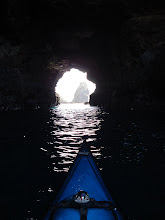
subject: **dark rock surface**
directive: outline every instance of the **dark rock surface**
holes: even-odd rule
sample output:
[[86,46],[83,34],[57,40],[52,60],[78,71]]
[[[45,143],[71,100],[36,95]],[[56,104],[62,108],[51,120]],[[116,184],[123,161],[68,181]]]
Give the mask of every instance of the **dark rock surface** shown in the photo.
[[88,72],[88,79],[96,83],[96,92],[91,97],[91,104],[98,105],[108,105],[113,109],[153,109],[157,108],[164,109],[165,97],[164,77],[165,67],[165,9],[160,1],[132,1],[128,0],[108,1],[94,1],[88,0],[79,2],[72,0],[59,1],[57,0],[26,1],[14,0],[16,1],[8,0],[5,5],[1,5],[1,10],[0,55],[0,109],[5,110],[23,108],[36,108],[41,107],[46,108],[57,101],[53,90],[57,81],[65,71],[73,67]]

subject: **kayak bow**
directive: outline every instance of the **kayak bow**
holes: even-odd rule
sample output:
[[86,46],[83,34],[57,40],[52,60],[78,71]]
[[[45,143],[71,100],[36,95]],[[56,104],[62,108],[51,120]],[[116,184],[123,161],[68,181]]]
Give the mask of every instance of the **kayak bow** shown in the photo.
[[86,147],[82,147],[79,152],[76,158],[65,182],[56,198],[45,219],[46,220],[71,220],[69,219],[76,220],[82,219],[95,220],[101,220],[99,219],[108,220],[122,220],[124,219],[119,211],[115,202],[112,198],[104,183],[99,170],[97,167],[93,157],[90,152]]

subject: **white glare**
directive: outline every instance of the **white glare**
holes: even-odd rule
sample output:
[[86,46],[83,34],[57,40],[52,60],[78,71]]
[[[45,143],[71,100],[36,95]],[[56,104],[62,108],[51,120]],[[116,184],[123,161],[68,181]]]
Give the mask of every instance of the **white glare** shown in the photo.
[[59,95],[60,99],[60,103],[74,103],[79,102],[77,103],[89,102],[89,96],[94,92],[96,88],[96,84],[93,83],[87,79],[87,73],[82,72],[77,69],[72,68],[71,70],[64,73],[62,78],[59,79],[55,88],[55,92]]
[[90,108],[90,105],[89,104],[85,105],[82,103],[77,103],[75,104],[60,104],[58,108],[59,109],[75,109],[73,110],[80,109],[85,109]]

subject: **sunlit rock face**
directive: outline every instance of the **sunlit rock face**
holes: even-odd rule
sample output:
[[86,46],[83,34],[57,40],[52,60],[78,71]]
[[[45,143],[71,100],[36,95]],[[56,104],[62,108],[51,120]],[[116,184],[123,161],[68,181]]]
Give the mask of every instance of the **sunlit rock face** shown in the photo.
[[89,102],[89,93],[90,95],[88,87],[86,83],[87,82],[80,82],[80,84],[77,89],[74,95],[74,98],[72,102],[77,103],[82,103]]
[[95,91],[96,87],[96,85],[87,79],[87,73],[82,72],[76,69],[72,69],[69,71],[65,72],[62,78],[58,81],[56,86],[55,89],[56,94],[58,95],[60,99],[59,102],[62,103],[82,103],[89,102],[89,96]]

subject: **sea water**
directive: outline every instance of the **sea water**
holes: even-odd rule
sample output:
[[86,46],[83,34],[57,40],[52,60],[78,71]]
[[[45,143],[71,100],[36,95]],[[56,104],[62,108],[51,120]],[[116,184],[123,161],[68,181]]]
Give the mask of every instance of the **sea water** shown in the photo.
[[1,124],[1,130],[0,135],[2,174],[1,177],[1,197],[0,201],[1,209],[1,213],[4,219],[42,219],[58,192],[65,179],[70,168],[84,140],[87,142],[93,155],[95,158],[105,183],[120,207],[129,219],[145,219],[156,218],[163,219],[164,177],[165,130],[164,127],[165,117],[163,112],[138,112],[134,111],[124,112],[113,112],[109,109],[101,107],[78,104],[64,104],[57,107],[54,106],[47,110],[36,109],[38,110],[5,112],[0,114]]

